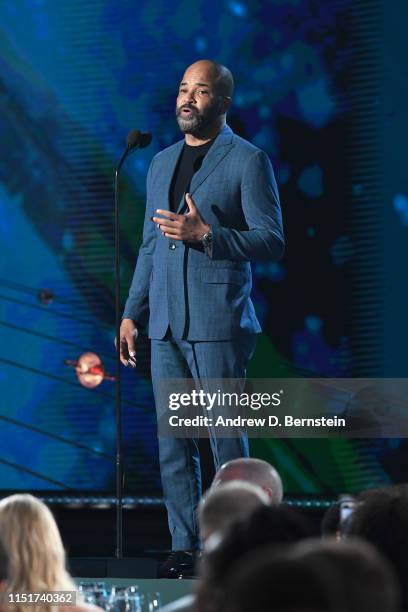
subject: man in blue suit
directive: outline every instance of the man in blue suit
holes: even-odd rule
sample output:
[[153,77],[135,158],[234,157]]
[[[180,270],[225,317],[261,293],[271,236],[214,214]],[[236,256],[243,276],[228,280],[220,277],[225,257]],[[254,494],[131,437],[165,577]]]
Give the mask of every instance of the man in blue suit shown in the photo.
[[[226,113],[230,106],[233,92],[233,77],[228,69],[212,61],[202,60],[191,65],[184,74],[177,97],[176,117],[184,139],[158,153],[152,160],[147,177],[147,201],[142,243],[122,321],[120,337],[122,363],[135,366],[135,341],[139,327],[147,328],[151,343],[151,371],[158,419],[168,407],[159,402],[157,384],[160,379],[195,378],[244,378],[248,361],[254,352],[256,335],[261,331],[250,296],[252,282],[250,260],[278,261],[282,256],[284,244],[279,196],[271,164],[263,151],[233,133],[226,123]],[[159,438],[159,452],[162,482],[174,553],[163,567],[161,576],[177,577],[191,561],[193,552],[199,548],[196,508],[201,495],[200,462],[197,439]],[[216,469],[231,459],[248,456],[248,441],[246,435],[222,440],[210,431],[210,440]]]

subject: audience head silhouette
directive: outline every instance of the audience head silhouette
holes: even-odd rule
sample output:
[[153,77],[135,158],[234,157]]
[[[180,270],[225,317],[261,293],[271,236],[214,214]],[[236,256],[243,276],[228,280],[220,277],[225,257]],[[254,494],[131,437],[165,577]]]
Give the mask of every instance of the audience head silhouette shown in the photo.
[[217,487],[222,484],[235,480],[245,481],[259,486],[266,492],[270,499],[270,503],[277,504],[281,502],[283,497],[283,490],[282,481],[279,474],[276,469],[264,460],[253,458],[238,458],[225,463],[217,472],[212,483],[212,487]]

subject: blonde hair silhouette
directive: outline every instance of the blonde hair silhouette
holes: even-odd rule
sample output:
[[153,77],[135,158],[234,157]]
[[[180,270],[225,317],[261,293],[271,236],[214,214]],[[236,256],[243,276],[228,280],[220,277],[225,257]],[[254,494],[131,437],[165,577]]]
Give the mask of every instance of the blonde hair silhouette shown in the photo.
[[[29,494],[16,494],[0,500],[0,540],[8,560],[7,582],[6,593],[20,593],[63,590],[68,591],[76,591],[76,586],[66,569],[66,557],[60,534],[55,520],[50,510],[43,502]],[[7,609],[19,612],[37,612],[48,610],[52,607],[46,604],[37,605],[11,604],[7,603]]]

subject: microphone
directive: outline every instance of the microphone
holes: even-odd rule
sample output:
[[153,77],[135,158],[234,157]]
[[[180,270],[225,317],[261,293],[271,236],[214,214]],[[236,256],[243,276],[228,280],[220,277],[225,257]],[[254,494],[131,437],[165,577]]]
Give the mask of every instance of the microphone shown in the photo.
[[[115,284],[115,338],[120,339],[121,311],[120,296],[121,292],[120,287],[120,241],[119,208],[119,174],[122,166],[128,155],[136,148],[142,149],[148,146],[152,139],[152,134],[148,133],[143,133],[138,130],[131,130],[127,136],[127,146],[123,153],[115,169],[115,181],[114,185],[115,203],[114,223],[115,227],[115,264],[114,268]],[[120,349],[120,341],[116,342],[116,376],[111,378],[116,379],[115,417],[116,431],[116,548],[115,555],[117,559],[123,559],[123,523],[122,518],[123,496],[123,477],[124,473],[123,466],[122,433],[121,395],[121,372]],[[101,373],[95,370],[90,373],[93,385],[95,376],[100,378]],[[100,364],[92,364],[93,367]],[[137,365],[132,363],[132,366]]]
[[115,179],[117,182],[118,175],[123,164],[128,154],[137,148],[141,149],[147,147],[151,143],[152,139],[152,133],[144,133],[137,130],[132,130],[128,133],[126,141],[127,146],[122,155],[117,165],[115,173]]
[[127,136],[127,144],[128,150],[130,150],[137,146],[141,149],[147,147],[151,143],[152,139],[152,133],[143,133],[138,130],[131,130]]

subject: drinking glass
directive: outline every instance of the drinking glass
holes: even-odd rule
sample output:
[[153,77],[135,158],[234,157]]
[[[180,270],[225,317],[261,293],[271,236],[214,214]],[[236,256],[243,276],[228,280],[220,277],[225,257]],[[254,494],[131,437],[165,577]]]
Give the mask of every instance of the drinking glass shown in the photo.
[[160,609],[161,605],[160,597],[160,593],[158,592],[150,592],[146,594],[146,599],[145,612],[155,612],[155,611]]
[[110,612],[142,612],[142,598],[138,591],[138,586],[126,587],[119,587],[113,586],[111,592],[108,603],[107,608]]

